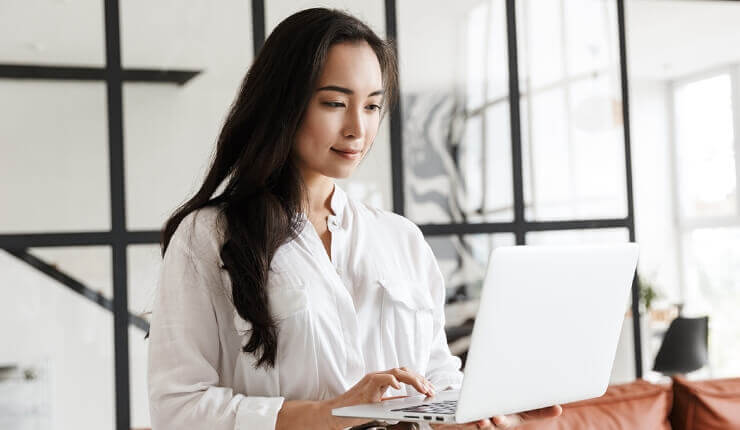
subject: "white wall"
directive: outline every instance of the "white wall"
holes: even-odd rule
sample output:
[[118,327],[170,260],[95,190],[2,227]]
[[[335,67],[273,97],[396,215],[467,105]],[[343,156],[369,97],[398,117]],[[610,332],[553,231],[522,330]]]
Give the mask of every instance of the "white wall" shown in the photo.
[[676,249],[676,236],[672,205],[674,200],[671,177],[670,136],[667,107],[667,82],[650,80],[635,79],[630,82],[630,113],[632,144],[633,178],[636,238],[641,245],[639,273],[654,283],[666,300],[675,303],[679,298],[680,291],[678,275],[679,271]]
[[[3,288],[0,303],[0,365],[15,364],[23,368],[30,367],[39,371],[42,391],[26,393],[23,389],[13,392],[13,396],[25,395],[24,402],[41,407],[38,419],[29,413],[23,420],[0,419],[0,427],[25,429],[50,427],[36,427],[37,423],[51,423],[53,429],[114,429],[114,415],[113,319],[111,313],[81,298],[70,290],[59,286],[57,282],[38,272],[4,252],[0,252],[0,284]],[[48,262],[66,261],[62,270],[109,295],[112,275],[110,249],[106,247],[89,247],[82,249],[61,248],[34,252]],[[12,397],[2,397],[0,403],[19,401]],[[37,365],[46,361],[50,366],[49,370]],[[39,402],[38,393],[49,399]]]

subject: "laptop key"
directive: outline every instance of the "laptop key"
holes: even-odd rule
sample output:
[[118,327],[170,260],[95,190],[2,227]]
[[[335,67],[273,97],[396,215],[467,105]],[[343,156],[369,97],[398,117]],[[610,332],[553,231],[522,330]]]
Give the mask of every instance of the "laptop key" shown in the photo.
[[430,403],[421,405],[408,407],[404,408],[394,409],[391,411],[412,412],[425,413],[450,414],[454,414],[456,409],[456,400],[448,401]]

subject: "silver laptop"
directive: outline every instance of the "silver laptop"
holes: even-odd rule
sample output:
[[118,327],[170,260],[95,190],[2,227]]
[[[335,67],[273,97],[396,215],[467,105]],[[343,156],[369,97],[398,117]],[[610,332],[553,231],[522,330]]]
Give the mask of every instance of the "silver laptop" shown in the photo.
[[428,398],[422,395],[333,409],[333,415],[387,421],[465,423],[498,415],[514,413],[601,396],[607,387],[638,258],[638,244],[631,243],[587,246],[518,246],[497,248],[491,254],[481,294],[480,305],[472,334],[461,390],[438,392],[436,396]]

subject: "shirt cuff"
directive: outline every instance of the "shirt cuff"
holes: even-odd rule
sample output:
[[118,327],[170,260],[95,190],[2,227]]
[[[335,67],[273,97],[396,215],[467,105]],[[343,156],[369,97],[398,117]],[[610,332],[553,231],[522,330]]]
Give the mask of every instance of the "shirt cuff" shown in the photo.
[[240,401],[237,412],[235,430],[274,430],[276,425],[277,417],[278,413],[282,407],[284,401],[284,397],[268,397],[246,396]]

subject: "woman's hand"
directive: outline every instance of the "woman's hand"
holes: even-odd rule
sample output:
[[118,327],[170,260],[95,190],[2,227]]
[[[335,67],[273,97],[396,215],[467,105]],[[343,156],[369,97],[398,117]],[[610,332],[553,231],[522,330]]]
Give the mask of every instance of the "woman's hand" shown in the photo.
[[490,419],[486,419],[475,422],[463,424],[443,425],[431,424],[432,428],[436,430],[480,429],[503,429],[512,428],[527,421],[556,417],[562,414],[562,408],[558,405],[510,415],[496,416]]
[[431,396],[435,395],[435,390],[431,383],[422,376],[404,367],[366,374],[362,379],[345,393],[333,399],[323,402],[324,411],[322,415],[327,419],[325,428],[336,429],[360,425],[369,421],[368,419],[335,417],[331,415],[331,410],[335,408],[368,403],[376,403],[381,401],[383,395],[390,386],[400,390],[402,383],[411,385],[419,392]]

